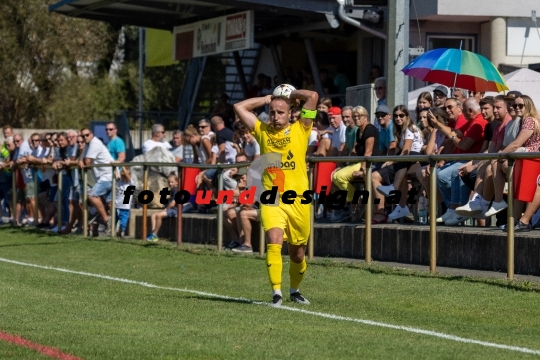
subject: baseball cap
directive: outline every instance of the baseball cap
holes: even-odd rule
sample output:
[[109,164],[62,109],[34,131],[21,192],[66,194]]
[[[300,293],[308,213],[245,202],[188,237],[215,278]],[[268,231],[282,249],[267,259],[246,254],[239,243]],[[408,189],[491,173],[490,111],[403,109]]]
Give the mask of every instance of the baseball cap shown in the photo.
[[378,105],[375,111],[375,113],[381,113],[390,114],[391,112],[387,105],[383,104],[379,104],[381,105]]
[[328,115],[341,115],[341,108],[337,107],[330,107],[328,111]]
[[505,95],[505,99],[508,100],[513,100],[517,98],[522,96],[522,93],[518,91],[510,91]]
[[436,87],[433,91],[433,92],[438,91],[442,92],[447,98],[448,96],[448,89],[447,87],[443,85],[440,85]]
[[248,173],[248,168],[246,167],[240,167],[242,168],[238,168],[238,170],[233,176],[233,178],[242,177],[240,176],[244,175]]

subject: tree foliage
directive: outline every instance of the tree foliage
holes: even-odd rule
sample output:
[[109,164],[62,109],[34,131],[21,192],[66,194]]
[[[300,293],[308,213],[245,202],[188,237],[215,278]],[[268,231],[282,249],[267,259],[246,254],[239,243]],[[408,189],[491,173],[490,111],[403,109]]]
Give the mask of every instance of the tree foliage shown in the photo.
[[[113,25],[100,22],[73,18],[48,12],[48,6],[56,0],[1,0],[0,5],[0,125],[9,124],[15,127],[38,128],[69,128],[85,126],[93,119],[112,119],[118,109],[137,110],[138,104],[138,27]],[[157,68],[146,68],[144,74],[144,111],[178,111],[178,101],[186,70],[186,61],[177,65]],[[196,111],[210,111],[213,102],[223,90],[224,70],[218,58],[210,60],[205,71],[200,99],[196,105]]]

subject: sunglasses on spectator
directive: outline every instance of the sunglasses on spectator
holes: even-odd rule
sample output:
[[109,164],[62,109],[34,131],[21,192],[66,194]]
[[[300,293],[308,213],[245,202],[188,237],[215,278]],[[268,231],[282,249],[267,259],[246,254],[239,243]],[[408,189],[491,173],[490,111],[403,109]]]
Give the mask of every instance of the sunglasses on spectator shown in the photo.
[[90,136],[90,133],[86,133],[88,134],[81,134],[82,136],[86,138]]
[[392,116],[395,118],[399,118],[397,117],[401,118],[405,118],[406,115],[403,113],[397,113]]
[[17,144],[23,141],[21,140],[14,140],[14,143]]
[[524,104],[520,104],[516,103],[513,107],[517,109],[523,110],[521,109],[523,109],[525,105]]
[[32,139],[32,142],[39,142],[42,140],[38,139]]
[[210,126],[208,125],[204,126],[198,126],[198,128],[205,128]]
[[84,141],[77,141],[78,144],[84,144]]
[[382,117],[384,117],[388,115],[387,113],[378,112],[378,113],[375,114],[375,115],[377,118]]
[[116,129],[113,128],[106,128],[106,131],[112,131]]

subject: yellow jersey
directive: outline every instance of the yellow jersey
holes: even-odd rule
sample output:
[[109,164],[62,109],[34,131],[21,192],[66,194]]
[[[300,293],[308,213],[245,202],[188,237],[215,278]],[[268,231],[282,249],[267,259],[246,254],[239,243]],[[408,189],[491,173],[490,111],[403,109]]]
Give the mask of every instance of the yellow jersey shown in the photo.
[[309,189],[305,158],[307,152],[309,136],[313,125],[305,126],[302,121],[297,121],[286,128],[281,130],[275,130],[272,126],[257,120],[254,129],[252,133],[259,145],[261,156],[270,153],[277,153],[281,154],[281,162],[273,164],[263,170],[262,177],[262,183],[264,188],[269,190],[274,186],[278,186],[278,190],[282,195],[284,191],[294,190],[298,197],[302,196],[303,192]]

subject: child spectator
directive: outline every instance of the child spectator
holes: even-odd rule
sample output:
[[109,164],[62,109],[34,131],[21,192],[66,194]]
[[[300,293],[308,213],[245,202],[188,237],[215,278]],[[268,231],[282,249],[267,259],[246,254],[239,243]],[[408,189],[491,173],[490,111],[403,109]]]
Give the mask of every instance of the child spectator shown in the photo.
[[116,182],[116,206],[117,224],[116,226],[117,236],[121,237],[125,237],[125,232],[130,215],[130,210],[132,203],[133,197],[130,197],[130,202],[127,204],[124,203],[124,193],[128,187],[134,185],[131,176],[130,171],[128,167],[122,167],[120,173],[120,180]]
[[171,193],[168,204],[164,210],[158,213],[154,213],[151,217],[151,221],[152,229],[151,233],[147,236],[146,241],[157,242],[159,239],[157,235],[159,231],[162,224],[162,219],[169,217],[177,217],[177,210],[176,203],[174,200],[175,195],[178,190],[178,178],[175,173],[171,173],[168,177],[169,188],[171,189]]

